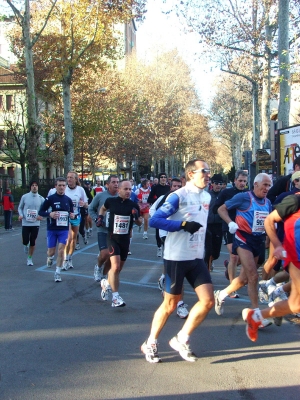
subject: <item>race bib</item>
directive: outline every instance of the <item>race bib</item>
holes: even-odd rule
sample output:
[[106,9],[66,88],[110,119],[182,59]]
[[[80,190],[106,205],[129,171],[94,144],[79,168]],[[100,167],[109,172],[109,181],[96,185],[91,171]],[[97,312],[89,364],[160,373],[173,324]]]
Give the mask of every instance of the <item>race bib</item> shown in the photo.
[[264,222],[266,218],[269,214],[267,211],[258,211],[258,210],[254,212],[254,216],[252,228],[252,232],[257,233],[265,233]]
[[201,205],[199,204],[193,204],[189,205],[189,210],[188,215],[191,216],[198,215],[200,210],[201,210]]
[[123,216],[115,215],[114,218],[114,226],[113,233],[116,234],[127,234],[129,233],[130,217],[131,216]]
[[37,210],[33,210],[27,209],[26,212],[26,221],[31,222],[35,222],[37,218],[38,212],[37,214]]
[[204,249],[204,242],[205,244],[204,235],[204,229],[202,228],[201,227],[198,231],[193,234],[189,235],[188,240],[188,248],[191,250],[200,249],[198,248]]
[[68,220],[68,212],[62,211],[60,211],[59,213],[59,217],[60,218],[56,219],[56,225],[59,226],[68,226],[69,221]]
[[147,203],[149,195],[148,193],[146,194],[142,194],[142,202],[143,204]]

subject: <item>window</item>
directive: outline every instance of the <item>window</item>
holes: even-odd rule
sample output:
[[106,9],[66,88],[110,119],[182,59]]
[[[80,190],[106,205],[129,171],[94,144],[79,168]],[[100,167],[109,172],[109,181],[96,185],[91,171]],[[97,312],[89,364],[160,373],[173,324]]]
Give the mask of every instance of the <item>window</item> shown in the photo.
[[4,131],[2,130],[0,130],[0,151],[4,146]]
[[13,104],[12,99],[13,101],[13,96],[11,95],[6,95],[6,110],[8,111],[12,110]]
[[15,148],[15,141],[13,136],[13,132],[12,130],[8,130],[7,133],[7,148],[10,149],[11,149]]
[[7,172],[9,176],[9,177],[13,178],[15,177],[14,168],[15,167],[7,167]]

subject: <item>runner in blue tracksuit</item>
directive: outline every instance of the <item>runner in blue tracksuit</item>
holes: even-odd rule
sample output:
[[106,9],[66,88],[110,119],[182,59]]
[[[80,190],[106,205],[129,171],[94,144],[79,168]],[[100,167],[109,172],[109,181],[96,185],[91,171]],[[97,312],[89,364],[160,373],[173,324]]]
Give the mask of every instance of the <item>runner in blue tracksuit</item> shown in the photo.
[[53,258],[55,254],[56,246],[58,241],[58,253],[56,263],[56,271],[54,277],[55,282],[61,282],[61,278],[60,274],[64,256],[64,250],[67,242],[69,229],[69,219],[75,219],[72,200],[64,194],[66,189],[66,178],[60,177],[55,180],[56,193],[46,198],[39,211],[39,215],[48,218],[47,223],[47,245],[48,249],[47,254],[47,263],[48,267],[51,267]]

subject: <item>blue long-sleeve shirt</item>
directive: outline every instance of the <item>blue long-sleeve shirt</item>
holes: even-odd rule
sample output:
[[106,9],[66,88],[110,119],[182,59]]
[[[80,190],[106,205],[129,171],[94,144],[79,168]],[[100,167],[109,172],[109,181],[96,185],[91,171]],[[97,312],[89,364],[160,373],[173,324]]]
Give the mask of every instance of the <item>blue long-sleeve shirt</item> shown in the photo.
[[167,198],[165,203],[161,207],[155,211],[154,215],[150,218],[149,223],[150,227],[152,227],[170,232],[180,231],[181,227],[182,220],[178,221],[172,220],[168,220],[167,218],[176,213],[179,207],[179,197],[175,193],[171,193]]

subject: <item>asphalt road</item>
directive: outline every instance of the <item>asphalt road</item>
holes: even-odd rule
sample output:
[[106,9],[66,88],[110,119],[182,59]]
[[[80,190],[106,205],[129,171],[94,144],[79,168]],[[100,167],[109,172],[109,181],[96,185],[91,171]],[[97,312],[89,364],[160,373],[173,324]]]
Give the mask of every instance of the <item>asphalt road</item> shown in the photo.
[[[1,282],[0,313],[1,319],[0,342],[1,346],[0,361],[0,400],[44,400],[159,399],[258,400],[300,398],[300,325],[298,319],[285,318],[281,327],[273,325],[260,332],[258,341],[254,344],[245,336],[245,325],[241,317],[241,310],[249,304],[246,288],[240,291],[240,299],[226,299],[225,314],[220,317],[212,310],[204,322],[191,337],[191,347],[200,359],[195,364],[185,361],[168,345],[168,341],[179,331],[183,321],[174,314],[169,319],[159,339],[159,353],[164,362],[155,365],[147,363],[140,351],[141,344],[148,336],[153,313],[161,302],[161,296],[156,284],[162,268],[162,260],[156,257],[156,250],[154,230],[150,230],[149,240],[144,240],[135,228],[132,249],[121,275],[120,293],[128,305],[122,308],[112,308],[110,302],[101,301],[99,285],[93,279],[93,271],[98,251],[95,232],[86,247],[81,241],[81,248],[73,257],[74,270],[62,273],[62,283],[54,283],[54,269],[46,268],[46,230],[43,222],[37,242],[37,248],[33,258],[34,266],[26,267],[26,259],[21,242],[21,227],[17,226],[13,232],[7,233],[0,228]],[[226,249],[224,245],[220,259],[216,262],[212,277],[216,289],[226,287],[223,262],[226,257]],[[197,299],[190,287],[185,285],[185,301],[190,307]]]

